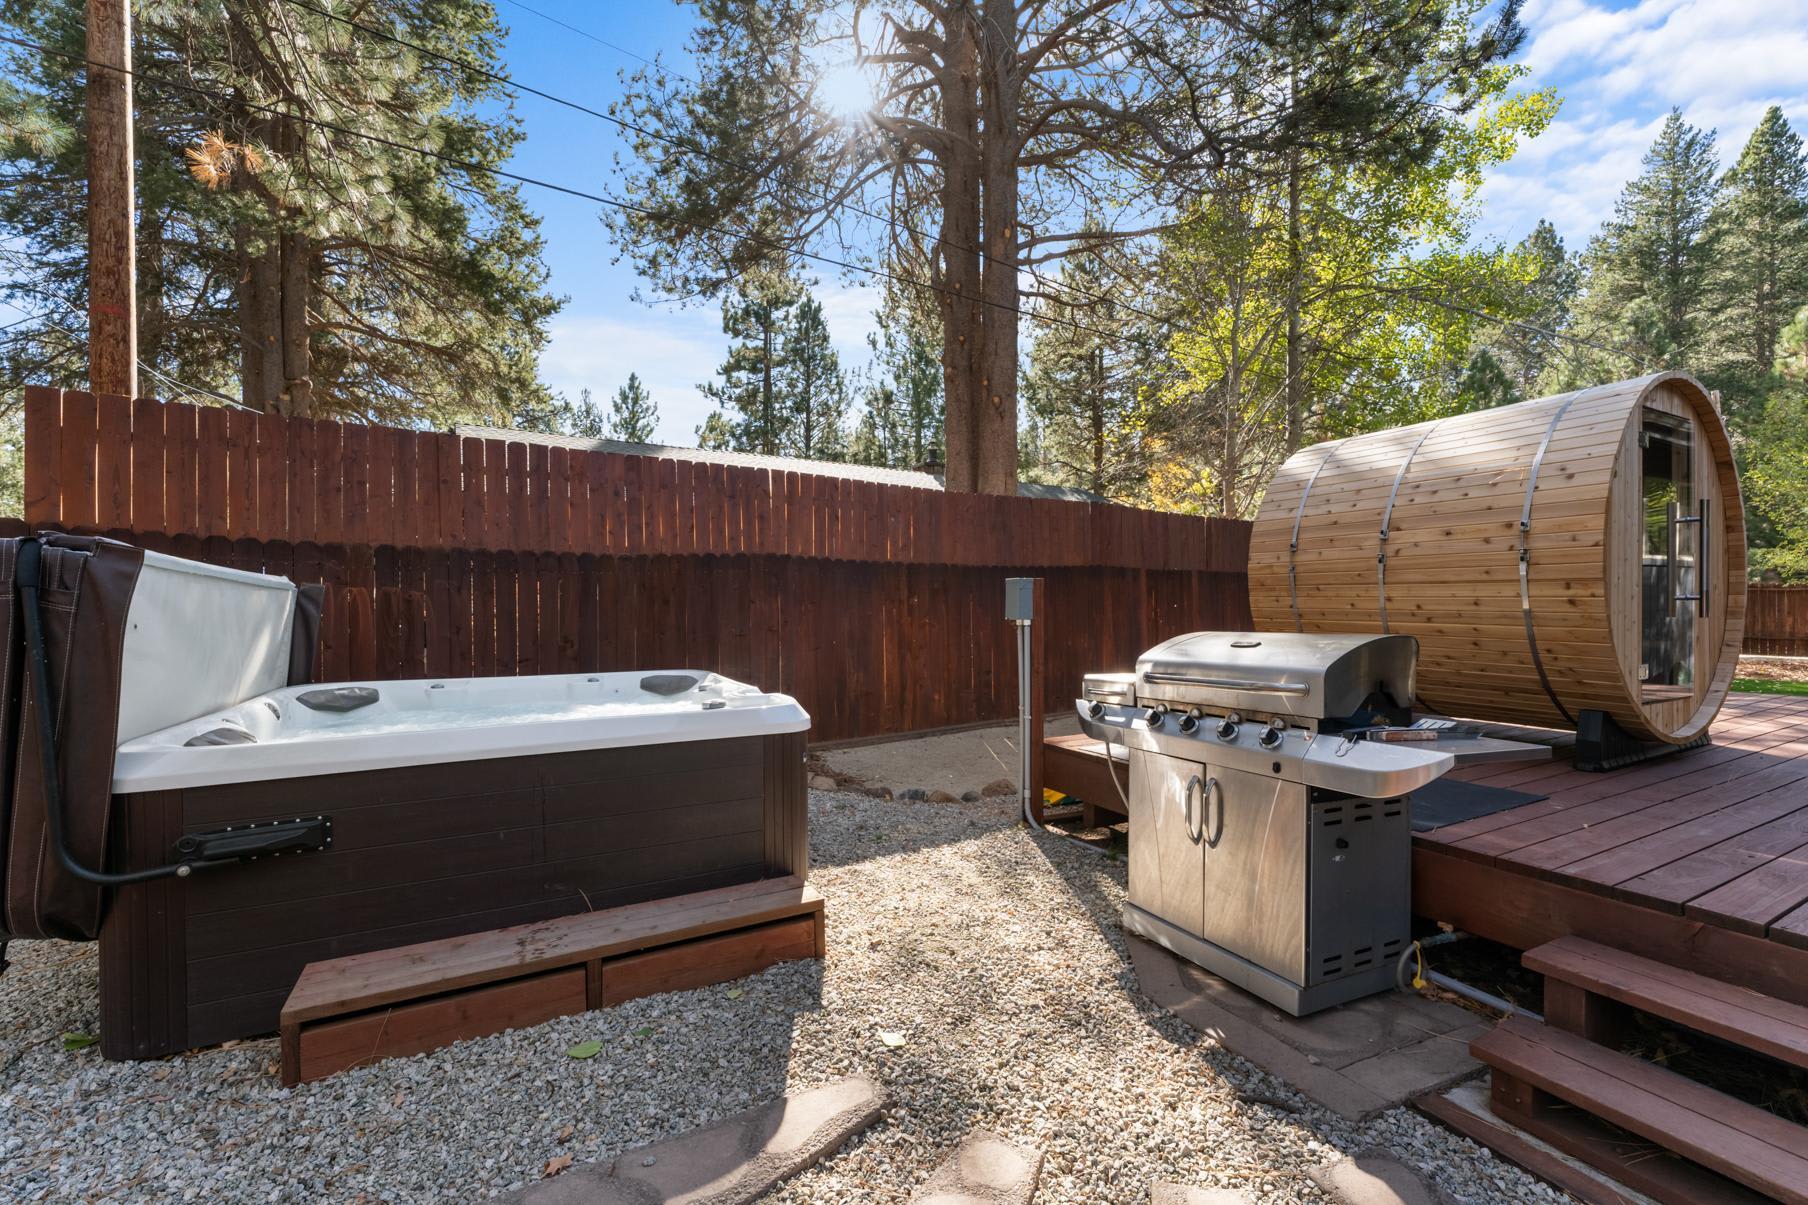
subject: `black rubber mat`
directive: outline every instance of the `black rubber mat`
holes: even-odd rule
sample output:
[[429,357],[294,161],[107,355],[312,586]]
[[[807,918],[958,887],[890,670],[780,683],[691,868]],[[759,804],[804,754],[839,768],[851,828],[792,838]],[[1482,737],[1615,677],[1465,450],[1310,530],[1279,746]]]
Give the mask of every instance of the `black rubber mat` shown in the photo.
[[1411,795],[1412,830],[1423,832],[1543,800],[1548,796],[1446,778],[1437,780]]

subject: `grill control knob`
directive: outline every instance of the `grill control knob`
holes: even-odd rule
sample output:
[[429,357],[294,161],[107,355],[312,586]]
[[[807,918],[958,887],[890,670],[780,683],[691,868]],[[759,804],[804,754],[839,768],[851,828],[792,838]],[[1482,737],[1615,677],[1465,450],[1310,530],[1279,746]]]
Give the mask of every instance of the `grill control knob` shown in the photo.
[[1216,732],[1220,740],[1229,741],[1235,740],[1238,734],[1239,726],[1234,720],[1226,718],[1217,725]]
[[1089,717],[1096,719],[1101,717],[1104,713],[1104,705],[1100,702],[1095,700],[1089,703],[1088,710]]
[[1280,726],[1270,725],[1260,735],[1258,739],[1259,744],[1265,749],[1273,749],[1280,745],[1284,736],[1284,730]]
[[1150,728],[1158,728],[1163,724],[1165,713],[1160,707],[1150,707],[1146,714],[1146,720]]
[[1178,723],[1179,730],[1184,734],[1191,735],[1198,729],[1199,721],[1197,717],[1189,714],[1182,717]]

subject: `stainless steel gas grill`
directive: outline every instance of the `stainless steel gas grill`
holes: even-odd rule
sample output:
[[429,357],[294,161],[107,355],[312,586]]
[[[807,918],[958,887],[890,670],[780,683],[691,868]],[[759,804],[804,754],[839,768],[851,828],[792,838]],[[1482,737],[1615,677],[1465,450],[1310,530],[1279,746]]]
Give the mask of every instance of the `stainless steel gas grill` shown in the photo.
[[1142,655],[1134,675],[1089,675],[1077,704],[1081,726],[1097,739],[1129,749],[1129,899],[1122,916],[1127,927],[1298,1016],[1387,988],[1410,935],[1410,793],[1451,768],[1451,753],[1371,738],[1409,720],[1417,642],[1408,636],[1207,632],[1175,637]]

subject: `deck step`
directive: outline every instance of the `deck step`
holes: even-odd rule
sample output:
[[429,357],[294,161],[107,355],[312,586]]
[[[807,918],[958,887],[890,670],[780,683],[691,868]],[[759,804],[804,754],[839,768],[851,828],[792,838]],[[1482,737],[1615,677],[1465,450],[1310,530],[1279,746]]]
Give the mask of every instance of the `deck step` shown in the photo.
[[[1731,1181],[1793,1205],[1808,1205],[1808,1130],[1639,1058],[1625,1055],[1568,1032],[1515,1015],[1471,1043],[1471,1053],[1494,1069],[1493,1108],[1497,1114],[1554,1145],[1565,1145],[1553,1130],[1562,1112],[1553,1097],[1667,1149]],[[1667,1199],[1712,1199],[1699,1189]],[[1717,1199],[1738,1199],[1732,1184]],[[1570,1153],[1594,1162],[1592,1153],[1573,1148]],[[1596,1163],[1612,1175],[1624,1168]]]
[[781,961],[824,955],[823,897],[795,875],[311,963],[305,968],[280,1012],[282,1080],[290,1086],[383,1058],[422,1053],[448,1044],[657,993],[691,989],[756,973]]
[[1608,999],[1796,1066],[1808,1068],[1808,1009],[1740,986],[1579,938],[1566,936],[1525,953],[1523,965],[1546,976],[1546,1018],[1557,1027],[1590,1036],[1592,996]]

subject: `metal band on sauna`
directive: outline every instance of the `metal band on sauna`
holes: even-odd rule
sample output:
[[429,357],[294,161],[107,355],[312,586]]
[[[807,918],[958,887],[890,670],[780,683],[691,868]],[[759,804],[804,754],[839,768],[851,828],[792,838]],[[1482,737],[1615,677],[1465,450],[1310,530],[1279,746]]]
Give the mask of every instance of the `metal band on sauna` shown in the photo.
[[1390,632],[1388,619],[1385,576],[1386,572],[1386,550],[1391,516],[1403,479],[1417,453],[1442,420],[1435,420],[1426,427],[1401,464],[1395,476],[1381,518],[1378,537],[1377,574],[1378,598],[1378,608],[1381,631],[1385,634]]
[[1520,524],[1518,572],[1523,621],[1531,659],[1544,690],[1553,705],[1570,725],[1577,725],[1576,719],[1555,693],[1542,660],[1537,641],[1532,606],[1529,593],[1529,536],[1534,493],[1541,464],[1558,426],[1570,407],[1584,391],[1579,391],[1566,398],[1553,416],[1530,465]]
[[1302,519],[1312,489],[1321,471],[1336,452],[1337,444],[1333,442],[1315,467],[1302,492],[1294,519],[1288,554],[1288,577],[1290,604],[1296,631],[1303,632],[1303,620],[1298,600],[1296,555]]

